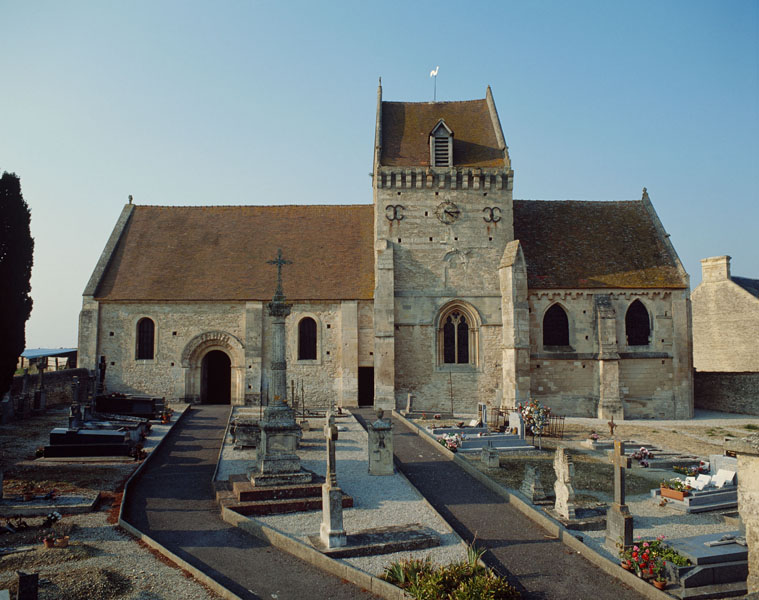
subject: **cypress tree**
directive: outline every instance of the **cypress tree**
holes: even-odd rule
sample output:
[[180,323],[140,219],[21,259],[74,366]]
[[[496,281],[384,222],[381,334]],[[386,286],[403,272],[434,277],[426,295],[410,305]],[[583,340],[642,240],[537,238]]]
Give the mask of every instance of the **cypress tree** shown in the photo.
[[34,242],[30,230],[30,210],[22,195],[20,181],[16,175],[4,172],[0,180],[0,291],[0,361],[0,398],[10,389],[18,358],[25,348],[25,326],[32,309],[32,304],[30,280],[33,261]]

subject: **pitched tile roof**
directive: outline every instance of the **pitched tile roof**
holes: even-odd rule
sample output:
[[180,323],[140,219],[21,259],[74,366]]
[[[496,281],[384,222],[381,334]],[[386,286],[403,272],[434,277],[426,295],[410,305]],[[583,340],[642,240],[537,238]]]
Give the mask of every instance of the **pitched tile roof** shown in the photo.
[[265,262],[275,257],[278,247],[293,264],[283,267],[283,289],[288,300],[372,299],[374,284],[373,243],[373,210],[371,205],[331,206],[233,206],[185,207],[136,206],[94,296],[101,300],[271,300],[276,284],[276,268]]
[[453,150],[453,166],[484,167],[505,167],[504,151],[499,146],[489,108],[485,99],[471,101],[424,103],[398,102],[382,102],[382,132],[380,164],[384,166],[430,166],[429,134],[441,118],[454,133]]
[[529,288],[687,288],[687,282],[680,273],[676,257],[671,254],[665,241],[658,233],[652,218],[641,201],[609,202],[514,200],[514,222],[515,236],[522,244],[527,267]]
[[745,290],[754,296],[759,298],[759,280],[746,278],[743,277],[731,276],[731,280]]

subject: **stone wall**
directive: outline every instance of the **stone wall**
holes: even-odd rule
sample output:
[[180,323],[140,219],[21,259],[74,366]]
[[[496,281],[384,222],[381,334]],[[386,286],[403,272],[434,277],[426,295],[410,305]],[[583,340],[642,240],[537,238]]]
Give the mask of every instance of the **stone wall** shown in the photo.
[[[66,404],[71,404],[73,400],[73,391],[72,386],[74,376],[79,377],[81,382],[79,401],[86,401],[86,382],[89,372],[85,369],[68,369],[44,373],[44,386],[46,393],[46,406],[52,406]],[[14,376],[11,391],[12,396],[17,397],[21,392],[23,385],[23,376]],[[29,375],[27,390],[32,394],[38,387],[38,375]]]
[[756,347],[756,333],[759,329],[759,299],[730,280],[729,256],[702,259],[704,281],[692,292],[693,316],[693,346],[694,366],[698,371],[711,372],[759,372],[759,354]]
[[695,404],[696,408],[732,413],[759,415],[759,372],[736,373],[728,372],[709,372],[695,371]]

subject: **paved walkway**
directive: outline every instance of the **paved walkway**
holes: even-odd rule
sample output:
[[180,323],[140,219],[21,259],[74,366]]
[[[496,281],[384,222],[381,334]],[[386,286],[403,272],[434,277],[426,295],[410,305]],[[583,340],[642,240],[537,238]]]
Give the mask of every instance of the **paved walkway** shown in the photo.
[[242,598],[246,599],[275,598],[282,600],[307,598],[322,599],[368,599],[374,596],[338,579],[221,521],[211,482],[230,411],[230,406],[197,405],[190,410],[175,427],[144,468],[142,476],[130,490],[130,500],[126,507],[125,520]]
[[[622,600],[642,598],[638,593],[610,576],[557,540],[551,538],[545,531],[456,465],[405,425],[395,419],[394,436],[394,451],[397,464],[408,478],[467,543],[476,538],[476,546],[488,549],[484,559],[489,566],[509,578],[510,582],[523,592],[525,599],[595,599]],[[363,422],[375,418],[373,409],[351,410]]]

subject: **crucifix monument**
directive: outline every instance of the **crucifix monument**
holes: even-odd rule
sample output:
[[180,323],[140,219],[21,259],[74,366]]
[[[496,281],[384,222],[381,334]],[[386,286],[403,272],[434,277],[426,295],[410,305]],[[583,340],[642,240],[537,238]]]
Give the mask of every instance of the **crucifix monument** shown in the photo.
[[270,365],[271,383],[270,387],[271,399],[264,411],[263,417],[260,423],[261,433],[260,447],[256,469],[251,475],[251,483],[256,487],[299,484],[311,482],[312,477],[309,472],[301,470],[299,459],[295,451],[300,429],[296,424],[294,410],[286,404],[287,393],[286,336],[285,321],[291,310],[291,305],[286,303],[282,287],[282,266],[293,263],[282,258],[282,252],[279,248],[276,259],[267,262],[277,267],[277,283],[273,300],[268,305],[269,314],[272,319],[271,363]]
[[614,472],[614,500],[607,513],[607,521],[605,540],[606,548],[615,549],[618,543],[628,546],[633,544],[633,518],[625,501],[625,469],[630,468],[631,464],[630,458],[625,455],[624,442],[615,439],[613,452],[611,456]]

